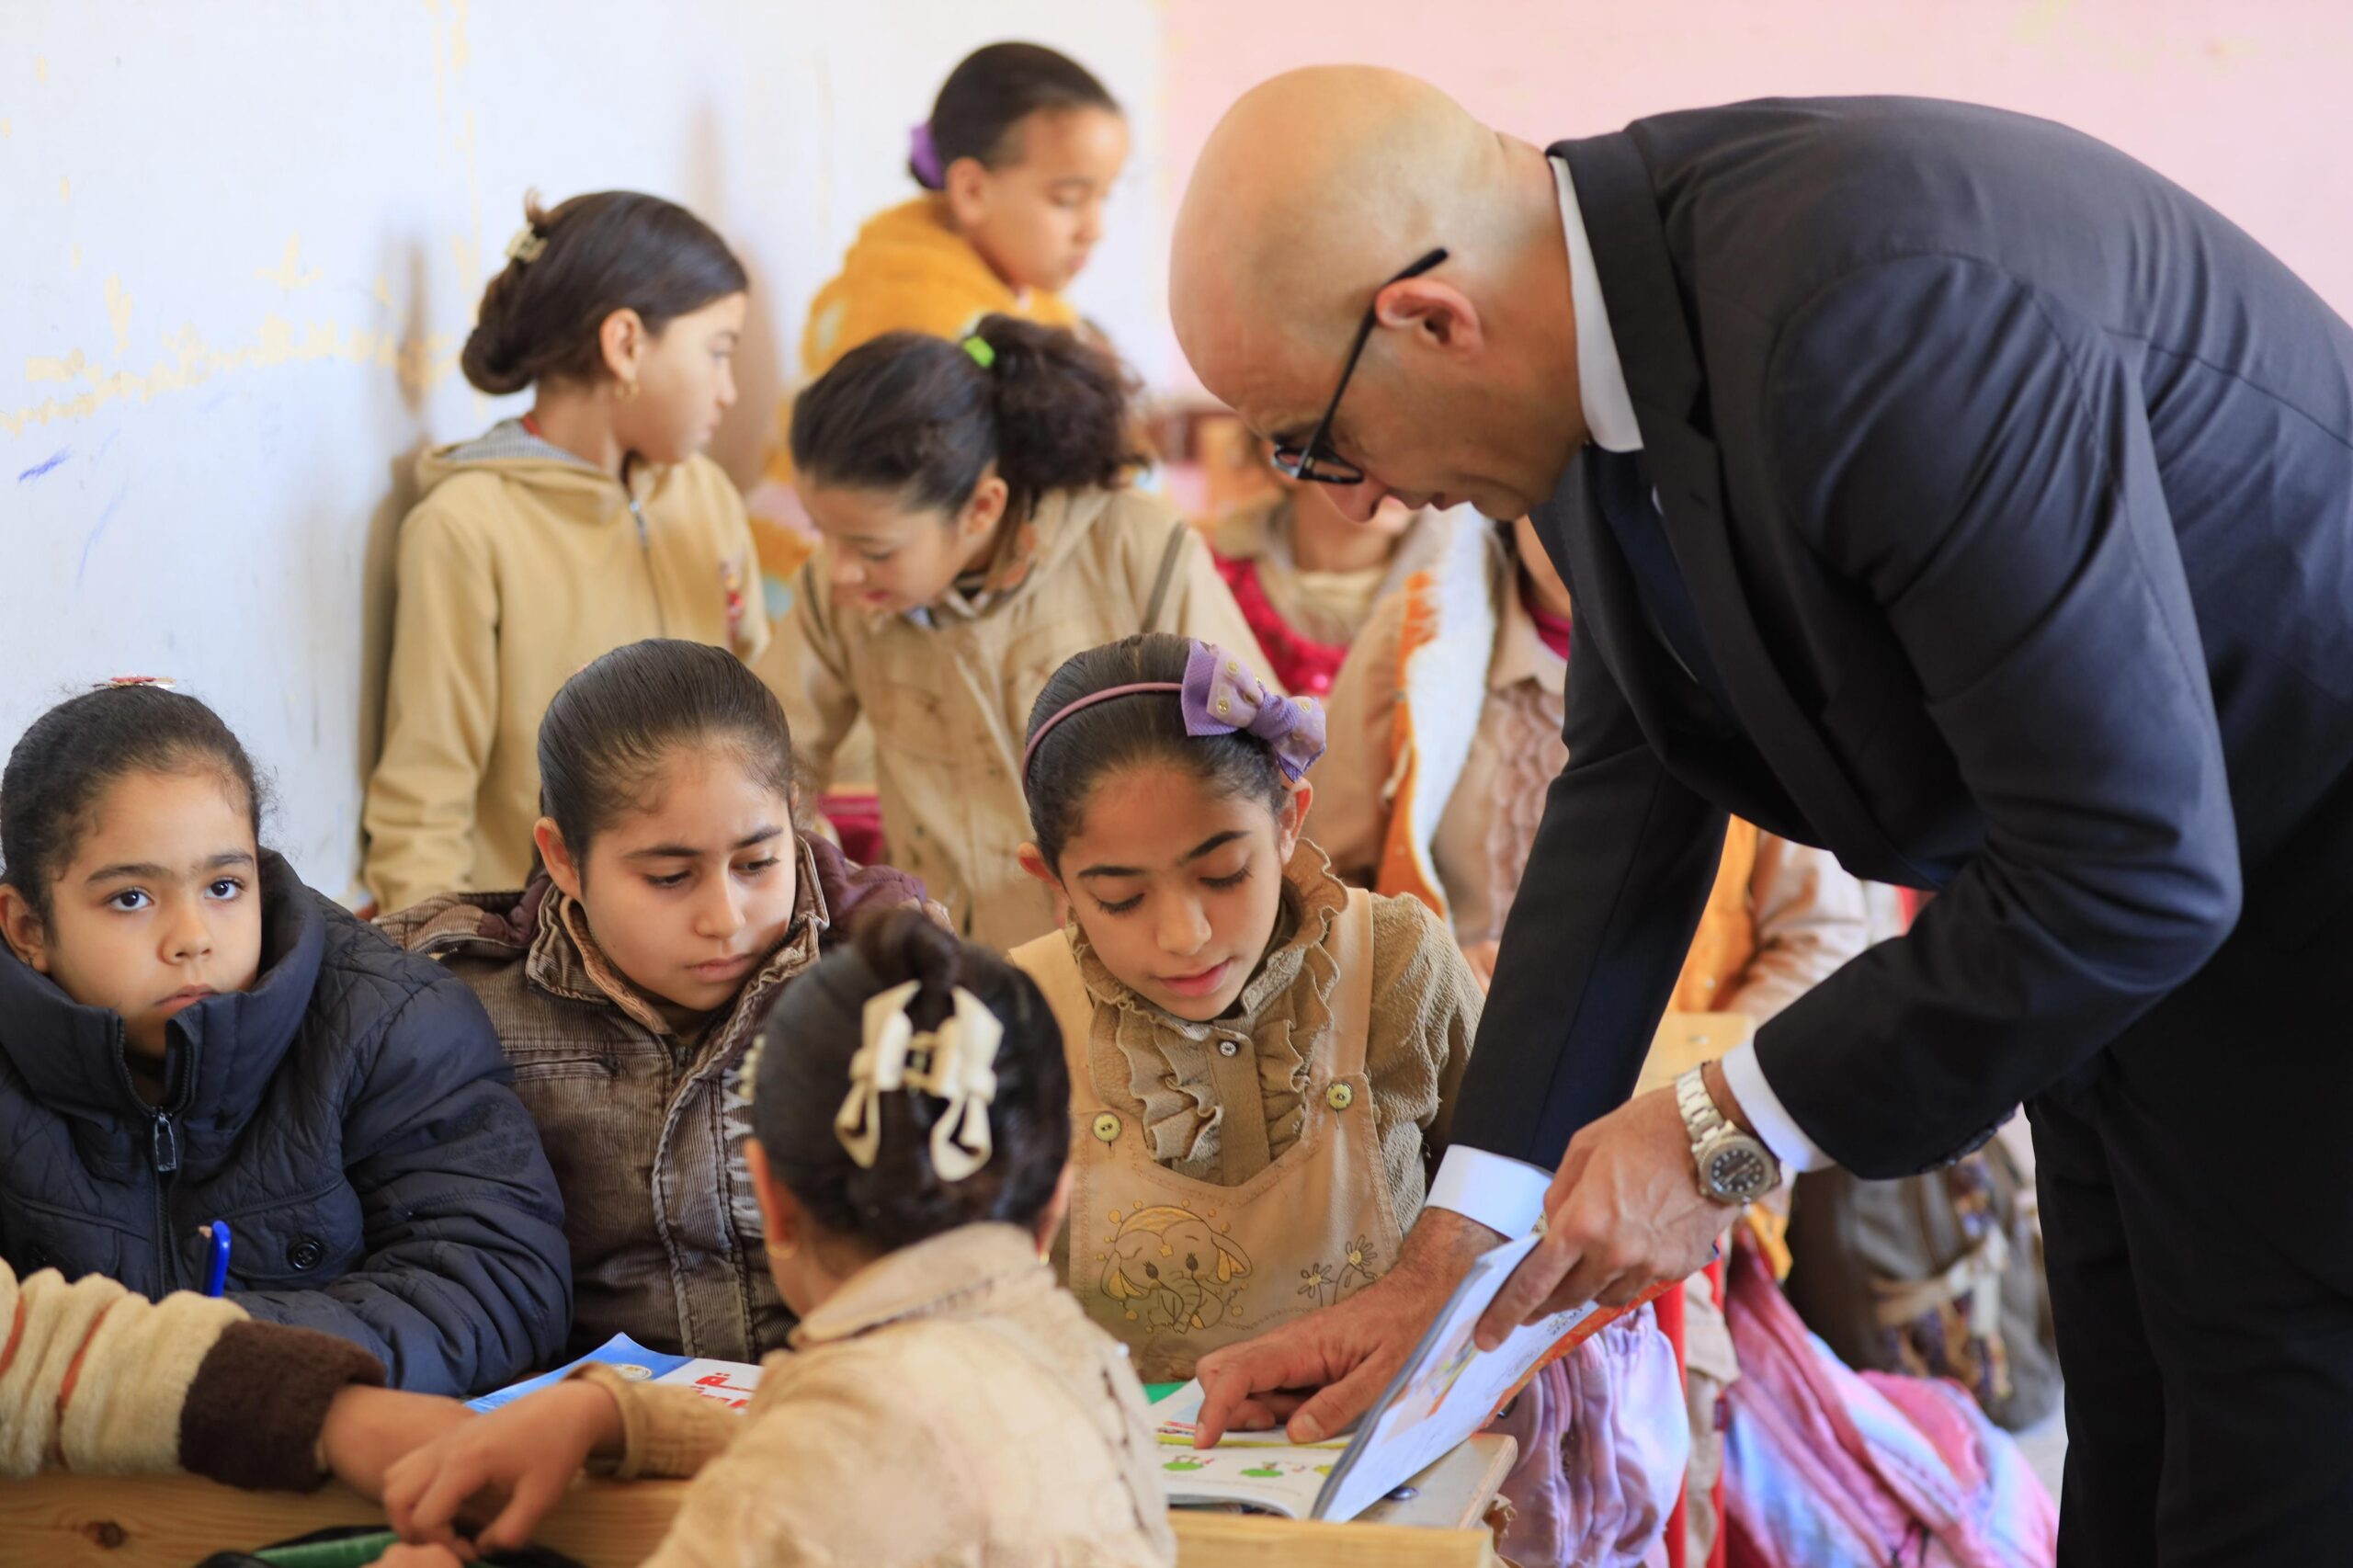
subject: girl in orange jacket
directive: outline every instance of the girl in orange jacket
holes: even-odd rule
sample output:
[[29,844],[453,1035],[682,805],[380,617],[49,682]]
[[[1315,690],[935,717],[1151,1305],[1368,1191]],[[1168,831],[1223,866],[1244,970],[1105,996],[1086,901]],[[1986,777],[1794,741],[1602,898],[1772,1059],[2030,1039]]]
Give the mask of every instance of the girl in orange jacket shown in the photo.
[[[813,298],[801,344],[800,372],[804,382],[817,379],[850,350],[893,330],[961,339],[987,314],[1011,315],[1051,326],[1078,329],[1080,314],[1061,294],[1085,267],[1101,233],[1104,204],[1129,155],[1129,131],[1120,107],[1092,73],[1052,49],[1009,41],[983,47],[960,63],[942,85],[929,118],[912,131],[908,169],[922,193],[869,219],[845,256],[841,270]],[[789,581],[816,542],[792,493],[789,399],[766,460],[767,480],[749,498],[771,615],[781,618],[790,603]]]

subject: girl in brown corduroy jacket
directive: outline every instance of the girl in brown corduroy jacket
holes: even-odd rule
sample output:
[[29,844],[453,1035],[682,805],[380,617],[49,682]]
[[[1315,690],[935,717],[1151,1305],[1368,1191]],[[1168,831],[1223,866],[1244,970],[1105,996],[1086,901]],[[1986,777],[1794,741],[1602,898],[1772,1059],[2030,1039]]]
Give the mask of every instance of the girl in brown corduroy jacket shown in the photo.
[[660,1351],[747,1362],[782,1346],[792,1323],[762,1256],[762,1224],[743,1153],[750,1131],[745,1066],[754,1038],[774,1000],[843,937],[853,912],[923,902],[922,884],[887,867],[857,867],[827,843],[795,829],[791,739],[773,693],[723,650],[659,639],[616,649],[571,677],[548,710],[538,744],[542,813],[535,828],[543,866],[520,891],[441,895],[382,923],[406,949],[438,959],[482,999],[551,1159],[563,1197],[575,1290],[570,1352],[581,1355],[620,1332]]
[[1089,1322],[1040,1256],[1064,1208],[1068,1084],[1051,1013],[1031,982],[998,959],[904,910],[870,924],[783,994],[762,1034],[754,1075],[752,1168],[779,1287],[801,1320],[790,1350],[767,1357],[757,1393],[741,1416],[684,1390],[632,1383],[596,1365],[442,1439],[394,1467],[384,1494],[389,1517],[416,1550],[387,1564],[451,1568],[457,1504],[488,1483],[518,1500],[472,1541],[480,1551],[519,1544],[585,1461],[622,1474],[694,1477],[650,1568],[966,1565],[970,1568],[1166,1568],[1176,1550],[1155,1471],[1164,1461],[1121,1345]]

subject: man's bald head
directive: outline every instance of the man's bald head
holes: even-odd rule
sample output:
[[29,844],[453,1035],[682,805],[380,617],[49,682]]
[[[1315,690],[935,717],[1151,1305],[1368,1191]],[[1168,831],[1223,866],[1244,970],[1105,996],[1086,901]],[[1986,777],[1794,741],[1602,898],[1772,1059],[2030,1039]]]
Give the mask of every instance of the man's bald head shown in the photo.
[[[1415,505],[1469,502],[1506,517],[1540,499],[1584,437],[1574,369],[1574,334],[1558,198],[1541,153],[1483,125],[1438,88],[1397,71],[1336,65],[1290,72],[1250,91],[1227,112],[1201,151],[1176,219],[1170,273],[1172,321],[1181,347],[1202,382],[1261,434],[1302,442],[1330,403],[1353,327],[1374,301],[1380,324],[1328,433],[1333,452],[1369,477],[1333,494],[1342,510],[1367,517],[1386,493]],[[1384,281],[1439,248],[1443,264],[1413,280]]]
[[1500,139],[1435,86],[1401,73],[1371,67],[1329,66],[1290,71],[1251,90],[1227,112],[1201,151],[1176,220],[1170,276],[1172,315],[1180,343],[1206,382],[1237,334],[1262,354],[1287,339],[1313,344],[1328,356],[1381,278],[1440,244],[1462,251],[1486,222],[1477,198],[1500,175]]

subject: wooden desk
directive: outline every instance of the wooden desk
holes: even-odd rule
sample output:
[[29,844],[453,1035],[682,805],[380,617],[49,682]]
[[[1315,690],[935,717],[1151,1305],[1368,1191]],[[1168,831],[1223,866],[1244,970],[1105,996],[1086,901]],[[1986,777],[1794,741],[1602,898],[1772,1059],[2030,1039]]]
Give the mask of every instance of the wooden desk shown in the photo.
[[[0,1565],[50,1568],[188,1568],[215,1550],[267,1544],[335,1526],[381,1524],[377,1506],[335,1485],[310,1494],[247,1493],[192,1478],[100,1478],[59,1474],[0,1483]],[[1490,1536],[1479,1522],[1517,1456],[1512,1437],[1482,1434],[1415,1477],[1418,1496],[1378,1505],[1360,1521],[1339,1526],[1184,1511],[1174,1516],[1182,1568],[1262,1568],[1343,1559],[1357,1568],[1491,1568]],[[593,1568],[623,1568],[647,1557],[665,1531],[688,1483],[586,1482],[574,1489],[538,1531],[539,1541]]]

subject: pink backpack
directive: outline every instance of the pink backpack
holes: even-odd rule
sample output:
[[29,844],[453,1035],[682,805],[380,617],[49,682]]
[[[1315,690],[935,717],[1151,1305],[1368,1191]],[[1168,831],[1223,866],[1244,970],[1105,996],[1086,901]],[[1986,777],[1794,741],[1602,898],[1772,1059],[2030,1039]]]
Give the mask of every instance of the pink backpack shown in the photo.
[[2057,1509],[2010,1437],[1988,1420],[1964,1389],[1953,1381],[1850,1370],[1808,1331],[1752,1246],[1741,1245],[1727,1266],[1726,1314],[1741,1372],[1727,1392],[1725,1501],[1730,1562],[1768,1568],[2050,1568],[2056,1557]]

